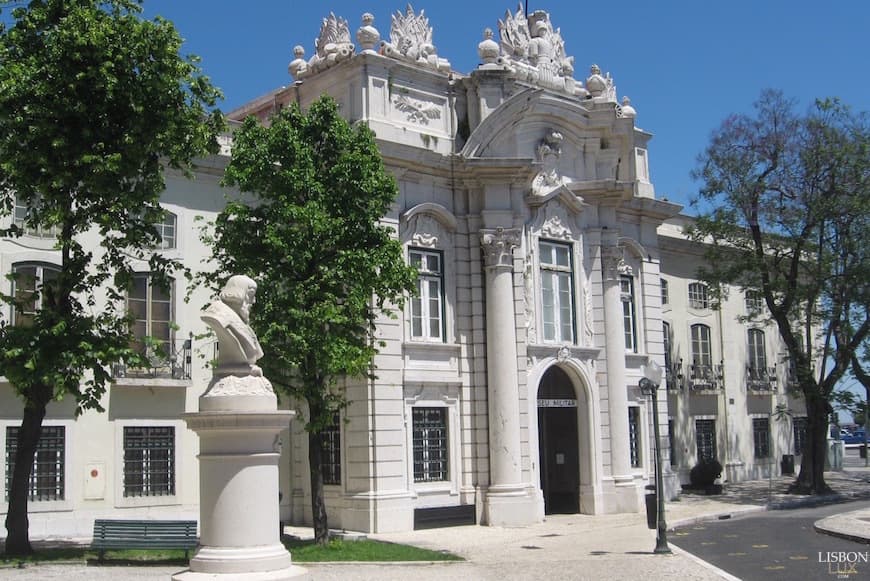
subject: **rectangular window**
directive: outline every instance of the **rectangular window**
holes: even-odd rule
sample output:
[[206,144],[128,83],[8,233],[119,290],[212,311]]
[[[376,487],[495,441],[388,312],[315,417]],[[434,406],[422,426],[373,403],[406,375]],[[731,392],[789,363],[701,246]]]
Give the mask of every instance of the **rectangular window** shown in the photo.
[[157,248],[163,250],[176,248],[177,216],[173,213],[166,210],[162,221],[154,224],[157,231],[159,239]]
[[710,461],[717,460],[715,420],[711,419],[696,419],[695,424],[697,455],[698,461]]
[[631,466],[635,468],[641,467],[640,434],[640,408],[636,406],[632,406],[628,408],[629,420],[629,438],[630,450]]
[[549,342],[566,343],[573,343],[575,331],[573,297],[573,270],[570,245],[541,241],[539,245],[540,255],[542,310],[542,320],[544,340]]
[[623,307],[625,346],[626,350],[632,352],[637,352],[638,348],[637,343],[637,328],[635,299],[634,290],[633,277],[625,275],[621,275],[620,278],[621,299]]
[[753,418],[752,423],[753,427],[754,457],[758,459],[770,458],[770,427],[769,418]]
[[795,455],[802,455],[807,444],[808,428],[808,417],[795,417],[793,420],[794,444]]
[[32,326],[37,312],[43,308],[45,292],[55,285],[60,273],[58,268],[52,265],[36,264],[24,264],[13,265],[13,294],[15,301],[12,308],[12,325],[28,327]]
[[170,426],[160,427],[134,426],[125,426],[123,439],[124,457],[123,492],[124,497],[166,496],[175,494],[175,428]]
[[[168,357],[172,352],[172,323],[174,316],[173,291],[171,280],[169,288],[163,288],[154,282],[150,274],[141,273],[133,275],[133,282],[127,298],[127,309],[133,319],[133,332],[135,339],[134,348],[139,352],[153,354],[159,357]],[[146,342],[146,337],[151,338]]]
[[[33,462],[28,488],[28,501],[57,501],[65,499],[65,426],[43,426]],[[19,427],[15,426],[6,426],[6,452],[5,456],[6,478],[6,501],[8,501],[12,482],[13,471],[17,452]]]
[[664,278],[660,279],[661,299],[662,305],[669,305],[669,294],[668,281]]
[[413,468],[415,482],[431,482],[448,480],[448,441],[447,408],[443,407],[426,408],[422,407],[414,407],[412,412]]
[[688,292],[689,304],[691,308],[698,309],[708,309],[709,307],[708,290],[706,285],[699,282],[689,283]]
[[748,315],[756,315],[761,313],[765,306],[765,300],[761,292],[750,290],[745,291],[745,307]]
[[59,231],[58,226],[46,226],[42,224],[34,227],[28,225],[27,221],[30,214],[30,208],[26,203],[16,196],[13,215],[13,224],[22,230],[27,235],[46,238],[53,238],[57,236]]
[[417,339],[436,341],[444,341],[444,301],[443,266],[442,253],[437,251],[430,251],[412,248],[409,252],[409,264],[417,270],[416,295],[411,300],[411,337]]
[[336,412],[330,425],[329,425],[321,431],[322,451],[322,468],[323,482],[326,485],[341,485],[341,463],[340,414]]

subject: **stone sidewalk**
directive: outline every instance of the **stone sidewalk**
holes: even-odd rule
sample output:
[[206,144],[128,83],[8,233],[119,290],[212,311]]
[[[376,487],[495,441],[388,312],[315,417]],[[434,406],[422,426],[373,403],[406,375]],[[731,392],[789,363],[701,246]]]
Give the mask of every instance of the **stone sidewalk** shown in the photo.
[[[595,580],[636,578],[657,579],[679,576],[682,580],[734,579],[729,575],[674,547],[673,555],[654,555],[655,531],[648,530],[644,514],[618,515],[551,515],[541,524],[519,528],[468,526],[397,533],[368,535],[374,539],[407,544],[458,554],[466,561],[447,563],[364,563],[304,564],[308,571],[307,579],[322,581],[354,580],[441,581],[460,579],[467,581],[499,581],[548,579]],[[788,496],[785,492],[793,477],[726,485],[722,496],[682,495],[679,501],[667,503],[666,516],[669,528],[711,519],[732,517],[745,512],[842,502],[870,497],[870,470],[850,467],[846,472],[826,472],[826,479],[836,494],[821,498]],[[19,569],[0,569],[0,578],[13,580],[62,579],[66,581],[164,579],[179,571],[179,567],[134,567],[66,565],[42,565]],[[870,510],[847,512],[815,523],[818,529],[834,534],[870,540]],[[305,538],[311,535],[311,528],[287,527],[286,532]]]

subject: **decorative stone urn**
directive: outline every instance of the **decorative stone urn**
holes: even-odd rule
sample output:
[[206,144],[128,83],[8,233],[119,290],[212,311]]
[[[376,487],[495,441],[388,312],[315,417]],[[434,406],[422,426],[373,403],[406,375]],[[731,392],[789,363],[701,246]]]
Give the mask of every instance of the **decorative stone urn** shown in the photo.
[[190,563],[190,569],[172,577],[179,581],[197,581],[207,579],[258,581],[291,579],[306,574],[305,569],[292,565],[290,554],[281,543],[279,527],[279,482],[280,432],[288,428],[296,412],[277,409],[277,400],[271,385],[255,362],[264,355],[257,338],[248,323],[248,312],[255,301],[256,283],[248,277],[236,275],[230,278],[217,300],[203,311],[201,318],[217,334],[219,350],[217,365],[207,391],[199,399],[199,412],[183,415],[188,425],[200,437],[200,544]]

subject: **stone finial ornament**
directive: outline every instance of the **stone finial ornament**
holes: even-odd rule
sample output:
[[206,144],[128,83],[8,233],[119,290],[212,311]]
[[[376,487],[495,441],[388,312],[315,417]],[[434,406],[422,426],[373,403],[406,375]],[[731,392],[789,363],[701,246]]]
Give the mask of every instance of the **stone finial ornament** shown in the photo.
[[[298,66],[294,67],[295,61],[291,62],[290,69],[291,73],[297,81],[325,70],[353,56],[355,47],[351,40],[350,32],[347,21],[343,18],[337,17],[331,12],[328,17],[323,18],[320,32],[315,41],[315,53],[305,67]],[[292,73],[295,68],[296,74]]]
[[573,78],[574,58],[566,55],[564,41],[558,28],[554,30],[548,12],[537,10],[527,17],[521,4],[514,15],[508,10],[504,19],[498,21],[503,66],[520,80],[536,84],[542,87],[582,97],[586,97],[586,90]]
[[450,64],[448,60],[438,57],[435,46],[432,42],[433,30],[423,10],[417,16],[412,6],[408,4],[405,13],[398,11],[392,17],[390,36],[390,41],[381,41],[381,54],[388,57],[412,63],[434,70],[446,73],[450,72]]
[[493,39],[493,30],[487,27],[484,31],[484,40],[478,44],[478,55],[484,65],[495,64],[500,54],[500,47]]
[[374,16],[367,12],[362,15],[362,26],[357,30],[356,37],[358,43],[362,51],[367,52],[375,52],[376,48],[379,44],[381,39],[379,31],[373,26]]
[[305,51],[301,45],[296,45],[293,50],[295,59],[288,64],[288,72],[293,78],[297,80],[304,76],[309,64],[304,58]]
[[637,113],[635,109],[631,105],[631,101],[628,96],[624,96],[622,102],[621,109],[621,116],[624,118],[636,118]]

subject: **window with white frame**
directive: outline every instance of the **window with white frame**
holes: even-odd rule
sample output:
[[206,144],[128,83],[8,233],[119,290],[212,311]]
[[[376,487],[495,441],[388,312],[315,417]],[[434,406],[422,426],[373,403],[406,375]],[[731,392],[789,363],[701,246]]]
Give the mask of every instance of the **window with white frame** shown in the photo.
[[27,235],[45,238],[55,238],[58,234],[59,230],[57,226],[53,226],[47,227],[40,225],[34,227],[27,224],[27,221],[30,215],[30,208],[20,198],[16,196],[14,204],[13,219],[13,224],[22,230]]
[[767,366],[764,331],[757,329],[748,329],[748,343],[747,364],[749,368],[750,378],[761,380],[767,378]]
[[416,295],[411,300],[411,336],[415,339],[434,341],[444,341],[445,335],[444,322],[444,287],[443,254],[439,251],[426,250],[415,248],[409,248],[409,264],[417,270]]
[[125,426],[123,433],[123,496],[128,497],[169,496],[175,495],[175,428],[171,426]]
[[168,210],[164,210],[164,215],[162,220],[154,224],[157,231],[159,241],[156,248],[163,250],[177,248],[177,216]]
[[11,321],[14,326],[32,326],[35,315],[43,306],[46,293],[56,282],[59,276],[60,270],[57,266],[39,263],[21,263],[13,265],[13,295],[15,299],[12,309]]
[[753,315],[761,313],[765,306],[765,301],[762,293],[754,290],[747,290],[745,293],[745,307],[748,314]]
[[630,458],[632,467],[637,468],[641,467],[642,458],[641,455],[640,430],[640,408],[637,406],[631,406],[628,408],[629,430]]
[[697,458],[699,462],[707,462],[717,460],[715,419],[696,419],[695,424],[696,445],[697,451]]
[[[28,486],[28,500],[36,502],[43,501],[59,501],[65,499],[65,426],[43,426],[37,445]],[[13,471],[18,449],[18,436],[20,428],[16,426],[6,426],[6,440],[5,461],[6,477],[5,482],[6,498],[8,502],[11,487]]]
[[710,305],[708,295],[708,289],[706,284],[699,282],[689,283],[688,290],[689,307],[696,309],[708,309]]
[[757,417],[752,419],[754,450],[754,457],[758,459],[770,458],[770,422],[768,417]]
[[702,324],[695,324],[690,327],[691,335],[692,361],[694,365],[708,367],[712,366],[711,335],[711,330],[709,326]]
[[632,276],[626,275],[620,275],[620,284],[621,298],[623,309],[623,313],[625,344],[626,351],[637,352],[638,348],[637,339],[637,326],[634,281]]
[[133,282],[127,297],[127,309],[133,319],[134,349],[142,353],[154,352],[166,356],[173,352],[172,340],[174,312],[173,295],[173,281],[168,281],[168,288],[163,288],[147,273],[140,273],[133,276]]
[[341,444],[340,415],[337,411],[333,417],[331,423],[320,432],[322,445],[321,452],[322,457],[321,466],[324,485],[341,485]]
[[541,240],[539,244],[541,285],[543,338],[546,342],[573,343],[575,334],[573,295],[573,269],[570,245]]
[[661,277],[660,282],[661,301],[662,305],[669,305],[669,290],[668,281]]
[[422,483],[444,481],[448,480],[448,410],[444,407],[413,407],[412,412],[412,433],[414,482]]

